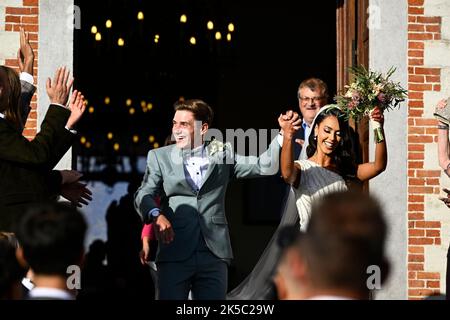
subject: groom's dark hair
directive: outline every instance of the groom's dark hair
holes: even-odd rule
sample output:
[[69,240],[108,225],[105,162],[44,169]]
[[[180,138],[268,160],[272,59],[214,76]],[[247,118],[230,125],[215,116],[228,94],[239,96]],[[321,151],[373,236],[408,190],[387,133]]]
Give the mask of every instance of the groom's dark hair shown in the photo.
[[197,99],[191,99],[175,103],[174,107],[175,111],[179,111],[183,110],[193,112],[195,120],[203,122],[201,124],[206,123],[211,126],[213,119],[214,114],[211,108],[208,104],[201,100]]

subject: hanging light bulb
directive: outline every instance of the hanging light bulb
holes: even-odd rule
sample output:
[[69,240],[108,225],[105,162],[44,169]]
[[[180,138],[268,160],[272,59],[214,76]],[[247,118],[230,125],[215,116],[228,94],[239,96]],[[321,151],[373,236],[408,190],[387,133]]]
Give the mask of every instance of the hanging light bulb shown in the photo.
[[159,144],[160,143],[156,142],[153,144],[153,148],[155,149],[159,148]]
[[96,26],[94,24],[91,28],[91,33],[93,34],[97,34],[98,30]]
[[233,23],[229,23],[228,26],[228,31],[230,32],[234,32],[235,28]]
[[227,41],[229,41],[230,43],[232,36],[231,38],[231,33],[228,33],[227,36]]
[[105,24],[106,28],[108,28],[108,29],[112,27],[112,21],[109,19],[108,19]]
[[113,138],[113,133],[111,132],[110,131],[107,135],[108,140],[112,140]]
[[88,112],[92,114],[93,112],[94,114],[94,108],[92,105],[90,108],[89,106]]
[[102,37],[100,33],[98,33],[100,32],[96,33],[95,38],[96,41],[101,41],[102,39]]
[[222,36],[220,32],[218,30],[215,34],[215,39],[217,40],[221,40]]
[[130,108],[129,110],[129,114],[132,115],[136,114],[135,113],[135,109],[134,108]]
[[149,138],[149,142],[152,143],[155,141],[155,137],[152,135],[150,135]]
[[144,13],[141,11],[139,11],[137,15],[137,19],[140,20],[144,20]]
[[183,13],[180,17],[180,22],[182,23],[186,23],[187,21],[187,16],[184,14]]
[[191,37],[190,40],[190,44],[192,45],[196,45],[196,38],[195,37]]
[[214,26],[214,23],[212,21],[208,21],[207,24],[207,29],[209,30],[213,30]]
[[138,135],[134,135],[133,137],[133,141],[134,143],[138,143],[139,141],[139,136]]
[[118,41],[118,46],[122,46],[120,47],[124,46],[125,42],[123,38],[119,38]]
[[159,34],[156,34],[154,38],[154,42],[157,43],[159,42],[159,38],[160,38]]
[[86,139],[83,135],[80,139],[80,143],[83,144],[85,144],[87,140]]
[[104,102],[107,106],[108,105],[110,104],[110,98],[109,97],[105,97]]
[[132,105],[132,100],[131,99],[127,99],[126,102],[126,104],[128,107]]
[[119,151],[120,147],[121,146],[117,143],[116,142],[113,146],[113,147],[115,151]]

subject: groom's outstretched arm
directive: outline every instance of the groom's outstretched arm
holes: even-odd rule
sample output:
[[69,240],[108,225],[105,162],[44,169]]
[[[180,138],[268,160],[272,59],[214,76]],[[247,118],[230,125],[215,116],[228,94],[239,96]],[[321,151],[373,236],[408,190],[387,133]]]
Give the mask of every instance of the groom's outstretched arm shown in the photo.
[[145,223],[150,223],[152,218],[148,215],[152,210],[158,208],[156,201],[156,198],[161,194],[163,180],[161,170],[155,151],[151,150],[148,153],[146,170],[144,176],[142,183],[140,187],[135,194],[135,202],[134,202],[136,211],[139,213]]
[[239,179],[240,178],[249,178],[263,176],[275,175],[279,170],[279,159],[281,146],[277,138],[273,139],[268,148],[265,152],[258,157],[254,156],[245,156],[234,154],[234,177]]

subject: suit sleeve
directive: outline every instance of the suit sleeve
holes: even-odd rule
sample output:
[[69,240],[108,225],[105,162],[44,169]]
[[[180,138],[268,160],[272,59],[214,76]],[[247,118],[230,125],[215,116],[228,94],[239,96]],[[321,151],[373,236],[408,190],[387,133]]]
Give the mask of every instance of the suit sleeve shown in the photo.
[[61,190],[62,178],[60,171],[56,170],[52,170],[47,172],[45,178],[47,188],[48,187],[51,197],[55,197],[59,194]]
[[266,151],[258,157],[252,156],[248,156],[248,157],[235,154],[234,157],[234,167],[233,173],[235,178],[250,178],[254,177],[274,175],[278,172],[279,168],[279,164],[280,152],[281,148],[276,137],[271,143]]
[[30,103],[31,105],[31,100],[36,89],[34,85],[26,81],[22,80],[21,81],[21,90],[20,109],[20,113],[22,121],[22,127],[24,127],[30,111],[31,110]]
[[54,152],[53,148],[62,142],[71,139],[73,135],[69,130],[65,129],[65,125],[70,114],[70,111],[59,106],[51,105],[41,126],[41,130],[32,141],[27,140],[21,133],[14,130],[4,122],[0,127],[0,158],[4,160],[29,165],[34,165],[47,168],[54,156]]
[[150,150],[148,154],[147,161],[147,166],[142,183],[140,187],[135,194],[135,208],[142,218],[145,224],[150,222],[148,214],[151,210],[158,207],[156,198],[157,199],[161,193],[163,180],[161,170],[156,154],[153,150]]

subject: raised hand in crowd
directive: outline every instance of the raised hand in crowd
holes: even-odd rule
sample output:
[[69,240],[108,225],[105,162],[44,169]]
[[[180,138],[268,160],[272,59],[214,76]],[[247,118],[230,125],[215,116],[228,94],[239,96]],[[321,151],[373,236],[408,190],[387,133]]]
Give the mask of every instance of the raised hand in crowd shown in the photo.
[[56,70],[53,81],[49,78],[47,79],[46,86],[46,90],[51,103],[53,104],[57,104],[65,106],[68,100],[69,95],[74,79],[72,78],[69,80],[70,71],[65,67],[61,67]]
[[20,47],[17,54],[17,59],[20,72],[25,72],[33,76],[34,58],[34,52],[31,45],[29,41],[29,34],[24,31],[23,26],[20,29]]
[[81,92],[80,92],[76,90],[72,93],[72,95],[69,102],[69,108],[71,112],[71,114],[67,122],[67,128],[72,129],[82,116],[86,108],[86,103],[84,97]]

